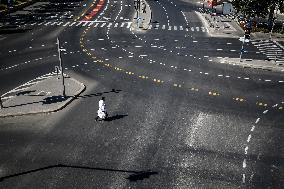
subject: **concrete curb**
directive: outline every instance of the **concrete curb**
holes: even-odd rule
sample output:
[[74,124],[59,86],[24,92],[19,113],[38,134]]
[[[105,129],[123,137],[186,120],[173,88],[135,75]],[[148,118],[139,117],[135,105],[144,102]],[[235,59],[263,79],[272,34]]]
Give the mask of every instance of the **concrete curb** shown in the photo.
[[[46,110],[32,111],[28,112],[12,113],[4,115],[0,115],[0,118],[11,117],[21,116],[26,115],[31,115],[38,114],[51,113],[56,112],[63,109],[64,108],[80,95],[86,88],[86,86],[82,83],[72,78],[68,78],[73,81],[79,85],[80,85],[80,89],[75,92],[72,96],[65,101],[59,105],[57,105],[53,108],[45,109]],[[1,108],[0,110],[1,112]]]

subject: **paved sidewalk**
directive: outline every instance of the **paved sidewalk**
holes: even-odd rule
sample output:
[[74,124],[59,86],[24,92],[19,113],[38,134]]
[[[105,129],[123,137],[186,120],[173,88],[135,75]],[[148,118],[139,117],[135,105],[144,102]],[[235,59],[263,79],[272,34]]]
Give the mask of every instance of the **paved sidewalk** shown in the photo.
[[59,76],[51,76],[31,86],[24,88],[24,90],[18,90],[21,91],[17,93],[12,97],[2,102],[4,107],[0,111],[0,117],[17,116],[22,115],[42,113],[54,112],[59,110],[63,108],[68,104],[85,89],[85,85],[82,83],[72,78],[68,77],[65,78],[66,97],[63,97],[62,94],[63,89],[61,77]]
[[[151,9],[149,5],[145,0],[141,0],[141,8],[139,14],[140,18],[139,20],[139,24],[138,26],[137,17],[137,13],[135,13],[135,15],[132,21],[131,29],[134,30],[139,31],[143,30],[152,29],[150,28],[152,17],[152,13]],[[143,10],[143,4],[145,7],[145,13]]]
[[207,13],[196,12],[196,13],[202,21],[207,29],[209,35],[213,37],[232,38],[238,38],[242,36],[244,32],[238,24],[233,20],[224,16],[214,16]]
[[219,63],[230,64],[236,66],[240,66],[244,68],[262,69],[263,70],[269,71],[284,72],[284,67],[280,65],[277,64],[277,62],[270,60],[271,61],[265,60],[245,59],[242,59],[241,63],[239,58],[223,58],[219,60],[221,62]]
[[[254,39],[265,40],[270,39],[270,33],[256,32],[252,33],[251,34],[251,38]],[[284,41],[284,34],[276,33],[272,33],[271,37],[273,41]]]

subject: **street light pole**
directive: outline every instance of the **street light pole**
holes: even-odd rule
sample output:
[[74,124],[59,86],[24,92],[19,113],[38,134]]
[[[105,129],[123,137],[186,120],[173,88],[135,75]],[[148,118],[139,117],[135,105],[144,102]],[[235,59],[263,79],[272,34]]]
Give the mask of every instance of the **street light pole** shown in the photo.
[[66,97],[65,88],[65,81],[64,77],[63,66],[61,56],[61,51],[67,51],[64,49],[60,49],[60,43],[58,38],[57,37],[57,42],[58,50],[59,60],[61,72],[62,81],[63,91],[63,96]]
[[0,97],[0,109],[4,108],[3,107],[3,104],[1,96]]

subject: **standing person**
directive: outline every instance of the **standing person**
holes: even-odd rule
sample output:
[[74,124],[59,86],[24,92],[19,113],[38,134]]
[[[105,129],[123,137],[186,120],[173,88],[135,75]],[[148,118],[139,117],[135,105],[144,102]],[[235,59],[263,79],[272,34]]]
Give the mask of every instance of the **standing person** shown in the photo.
[[108,115],[106,109],[105,101],[105,97],[101,97],[103,98],[99,101],[99,108],[97,112],[96,122],[100,117],[101,120],[105,120],[106,119]]

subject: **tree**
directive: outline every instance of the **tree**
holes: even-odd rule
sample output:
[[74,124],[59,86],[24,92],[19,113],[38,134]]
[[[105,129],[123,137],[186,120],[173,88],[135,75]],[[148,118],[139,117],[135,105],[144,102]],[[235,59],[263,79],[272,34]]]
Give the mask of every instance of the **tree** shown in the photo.
[[269,12],[268,19],[269,26],[270,25],[271,27],[274,19],[274,12],[280,10],[280,12],[282,12],[283,14],[284,10],[284,4],[283,0],[271,0],[271,1],[268,8]]
[[274,13],[276,9],[283,13],[284,11],[284,1],[282,0],[235,0],[232,2],[238,12],[240,12],[246,17],[256,17],[254,16],[265,18],[268,16],[268,24],[271,29],[274,19]]
[[241,13],[246,17],[256,17],[254,16],[261,17],[265,17],[268,13],[268,9],[267,9],[269,2],[268,2],[265,0],[235,0],[232,2],[236,10]]

